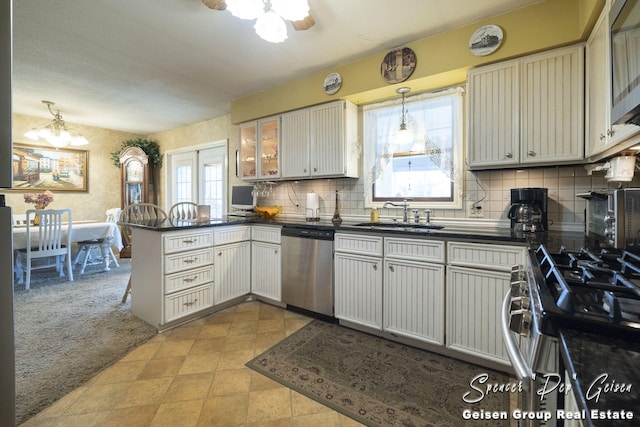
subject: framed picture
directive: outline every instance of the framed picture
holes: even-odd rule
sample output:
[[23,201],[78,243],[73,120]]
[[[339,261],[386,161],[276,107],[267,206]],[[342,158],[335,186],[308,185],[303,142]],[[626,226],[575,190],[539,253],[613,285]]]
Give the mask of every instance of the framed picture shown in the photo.
[[416,55],[412,49],[406,47],[402,48],[398,48],[391,51],[385,56],[381,64],[381,75],[386,82],[391,84],[402,82],[408,79],[416,68],[417,59]]
[[58,149],[51,147],[13,143],[12,160],[13,178],[12,189],[30,191],[39,190],[66,191],[72,191],[87,192],[87,179],[88,151],[72,149]]

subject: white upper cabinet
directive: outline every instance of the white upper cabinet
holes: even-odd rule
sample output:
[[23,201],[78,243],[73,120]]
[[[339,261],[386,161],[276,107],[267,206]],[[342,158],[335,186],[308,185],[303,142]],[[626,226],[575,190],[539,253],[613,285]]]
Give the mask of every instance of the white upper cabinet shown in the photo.
[[[611,104],[611,67],[608,1],[586,44],[586,114],[587,118],[586,135],[586,157],[588,158],[604,151],[627,139],[640,131],[639,126],[621,124],[612,125],[610,120]],[[633,38],[629,43],[633,46]],[[637,43],[634,48],[638,49]]]
[[280,116],[275,116],[245,123],[240,125],[240,149],[239,153],[240,159],[240,169],[239,167],[240,178],[247,180],[267,179],[270,180],[280,178]]
[[312,177],[338,176],[357,177],[358,173],[357,111],[357,107],[352,103],[345,101],[337,101],[310,108],[311,173]]
[[517,164],[519,157],[519,63],[515,61],[491,65],[473,70],[468,73],[468,145],[467,149],[469,165],[475,167],[510,165]]
[[282,114],[282,136],[281,140],[282,178],[289,179],[323,177],[358,177],[358,158],[360,150],[357,140],[357,106],[347,101],[342,100]]
[[548,165],[562,163],[573,163],[584,160],[584,49],[582,44],[546,52],[471,70],[468,74],[469,99],[468,104],[468,143],[467,150],[469,167],[473,169]]
[[282,178],[301,178],[310,176],[310,119],[309,108],[283,114],[281,120],[282,133],[281,144]]

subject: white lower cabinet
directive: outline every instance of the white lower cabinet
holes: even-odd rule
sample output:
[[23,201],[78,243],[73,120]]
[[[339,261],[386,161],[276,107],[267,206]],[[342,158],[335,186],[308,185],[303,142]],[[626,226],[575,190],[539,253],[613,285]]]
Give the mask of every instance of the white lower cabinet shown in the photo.
[[379,236],[335,233],[334,246],[335,250],[334,263],[334,314],[336,318],[378,330],[382,330],[382,279],[383,275],[382,262],[383,238]]
[[444,346],[445,332],[445,292],[444,241],[392,238],[385,237],[384,269],[383,330],[389,333]]
[[250,226],[243,225],[215,228],[214,234],[214,255],[216,267],[215,272],[214,301],[216,305],[229,301],[250,293],[251,267],[251,257]]
[[252,226],[251,261],[251,291],[253,294],[281,302],[281,228],[269,226]]
[[[132,272],[131,276],[132,288],[131,304],[133,314],[160,330],[166,329],[172,323],[212,307],[214,282],[213,231],[208,229],[161,232],[143,229],[133,228],[132,232],[138,249],[132,259]],[[141,256],[137,255],[139,250]]]
[[500,325],[502,301],[510,285],[510,272],[512,266],[525,263],[527,248],[520,246],[499,245],[456,242],[448,242],[446,282],[446,346],[451,349],[506,365],[510,363],[505,349]]

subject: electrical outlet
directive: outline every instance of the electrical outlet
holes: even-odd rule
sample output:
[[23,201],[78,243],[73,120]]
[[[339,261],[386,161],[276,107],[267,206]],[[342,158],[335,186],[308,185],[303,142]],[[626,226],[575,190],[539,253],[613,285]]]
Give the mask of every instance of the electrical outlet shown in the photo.
[[467,207],[468,217],[473,218],[482,218],[484,217],[484,213],[482,209],[482,206],[478,205],[474,205],[474,203],[468,203],[468,209]]

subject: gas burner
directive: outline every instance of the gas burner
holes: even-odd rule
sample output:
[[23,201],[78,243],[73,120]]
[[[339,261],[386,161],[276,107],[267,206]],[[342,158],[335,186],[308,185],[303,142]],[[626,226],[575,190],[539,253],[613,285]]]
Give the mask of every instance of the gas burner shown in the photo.
[[640,329],[640,257],[632,253],[616,251],[608,251],[596,252],[584,249],[577,251],[568,251],[563,249],[557,253],[550,253],[542,246],[535,252],[544,281],[536,286],[537,291],[541,293],[542,315],[550,315],[572,322],[579,322],[585,319],[596,325],[613,325],[618,326],[632,322],[635,329]]

